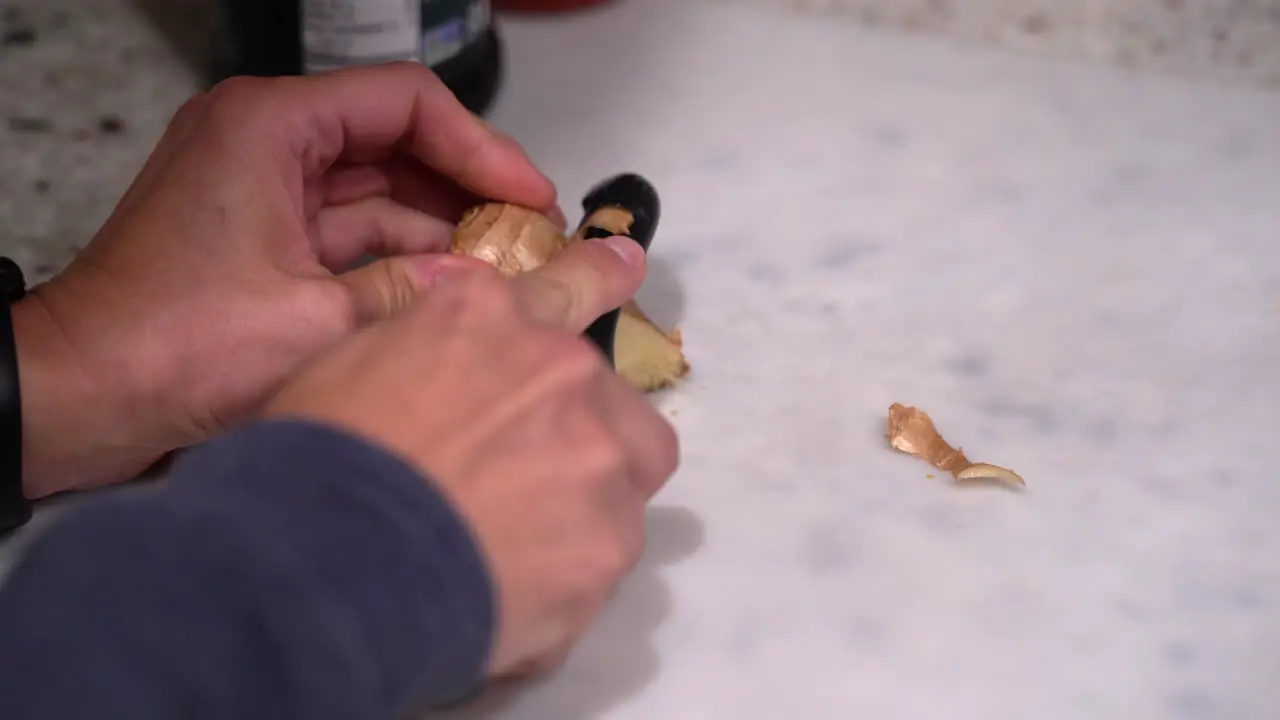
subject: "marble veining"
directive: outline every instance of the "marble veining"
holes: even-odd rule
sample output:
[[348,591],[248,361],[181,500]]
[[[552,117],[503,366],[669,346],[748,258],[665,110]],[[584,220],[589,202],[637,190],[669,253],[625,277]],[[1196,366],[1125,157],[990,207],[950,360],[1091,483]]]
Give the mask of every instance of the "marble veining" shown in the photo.
[[[1271,720],[1280,716],[1280,577],[1279,468],[1280,368],[1280,202],[1280,96],[1257,89],[1200,84],[1044,58],[1023,58],[865,31],[824,20],[676,0],[646,0],[559,23],[509,22],[513,76],[494,116],[559,183],[567,206],[599,178],[624,169],[646,173],[663,193],[664,213],[641,302],[659,321],[681,323],[694,370],[687,385],[658,399],[682,434],[683,468],[651,512],[649,553],[563,671],[531,686],[498,690],[452,718],[840,718],[984,720],[1132,720],[1136,718]],[[917,404],[973,456],[1014,468],[1028,480],[1029,492],[957,491],[918,460],[888,450],[882,434],[891,402]],[[152,104],[85,92],[91,113],[118,113],[131,132],[155,133],[177,85],[161,84]],[[74,240],[97,220],[65,211],[27,218],[24,232]],[[115,162],[85,165],[74,181],[109,187],[140,154],[121,151]],[[42,164],[6,145],[27,167],[2,182],[29,182]],[[49,140],[42,153],[94,157]],[[580,88],[597,89],[584,109]]]

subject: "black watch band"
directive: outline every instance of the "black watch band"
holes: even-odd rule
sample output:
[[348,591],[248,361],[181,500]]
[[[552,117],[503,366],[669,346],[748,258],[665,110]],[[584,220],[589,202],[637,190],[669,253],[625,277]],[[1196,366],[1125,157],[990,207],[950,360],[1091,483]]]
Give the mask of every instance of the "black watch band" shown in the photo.
[[26,292],[25,278],[19,266],[9,258],[0,256],[0,364],[0,537],[28,523],[32,515],[32,507],[23,490],[22,473],[23,462],[22,411],[16,338],[12,321],[11,306],[23,298]]

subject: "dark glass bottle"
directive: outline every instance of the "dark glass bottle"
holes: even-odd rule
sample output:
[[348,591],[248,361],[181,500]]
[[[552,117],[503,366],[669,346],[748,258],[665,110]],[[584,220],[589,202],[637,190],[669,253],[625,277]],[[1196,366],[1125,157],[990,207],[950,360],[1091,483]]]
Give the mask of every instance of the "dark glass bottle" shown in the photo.
[[321,71],[337,67],[400,60],[416,60],[430,66],[466,107],[481,116],[489,109],[501,85],[503,62],[502,44],[493,21],[489,0],[220,0],[221,15],[212,68],[212,82],[236,75],[275,76]]

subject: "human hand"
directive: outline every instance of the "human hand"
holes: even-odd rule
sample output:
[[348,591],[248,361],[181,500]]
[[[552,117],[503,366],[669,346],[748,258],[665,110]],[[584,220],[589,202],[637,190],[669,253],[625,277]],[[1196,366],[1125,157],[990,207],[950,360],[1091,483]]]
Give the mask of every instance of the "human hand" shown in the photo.
[[644,550],[644,507],[675,470],[678,458],[677,439],[670,425],[639,392],[626,384],[580,334],[594,319],[633,296],[643,276],[644,253],[631,239],[615,238],[574,244],[544,267],[508,281],[478,261],[449,269],[431,292],[396,318],[367,329],[306,368],[266,407],[266,417],[297,417],[325,422],[376,442],[421,469],[467,521],[484,554],[497,591],[498,624],[488,666],[495,677],[533,671],[558,663],[598,614],[614,586]]
[[[454,260],[438,252],[447,248],[453,223],[475,196],[520,204],[563,218],[555,206],[555,186],[538,172],[519,146],[466,111],[430,71],[416,64],[397,64],[318,76],[270,79],[232,79],[182,106],[140,174],[96,237],[65,271],[14,307],[24,399],[24,482],[29,498],[128,479],[171,450],[203,441],[250,416],[300,364],[361,326],[395,314]],[[394,256],[358,270],[348,270],[366,254]]]

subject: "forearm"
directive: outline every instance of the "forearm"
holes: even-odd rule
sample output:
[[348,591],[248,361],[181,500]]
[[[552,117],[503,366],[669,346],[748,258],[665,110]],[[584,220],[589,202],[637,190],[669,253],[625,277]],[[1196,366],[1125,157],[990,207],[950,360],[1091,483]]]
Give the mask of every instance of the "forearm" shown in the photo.
[[486,575],[463,524],[416,473],[389,455],[333,431],[295,423],[273,423],[252,428],[198,449],[179,462],[164,486],[132,489],[87,505],[39,537],[0,592],[0,691],[6,718],[117,717],[137,718],[390,718],[414,706],[449,700],[479,680],[490,640],[493,612]]

